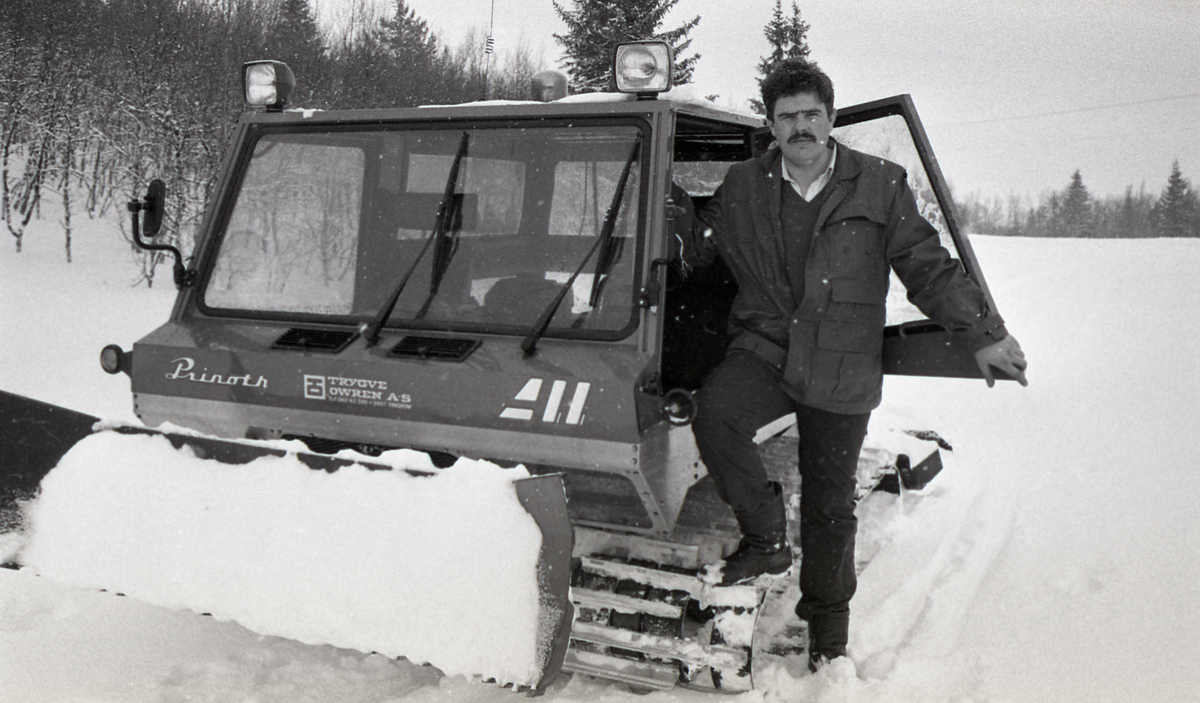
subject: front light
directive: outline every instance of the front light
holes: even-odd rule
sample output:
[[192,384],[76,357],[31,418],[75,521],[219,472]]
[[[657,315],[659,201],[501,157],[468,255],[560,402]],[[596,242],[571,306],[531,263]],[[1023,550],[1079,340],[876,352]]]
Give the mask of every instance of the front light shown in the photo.
[[110,374],[125,373],[131,376],[132,358],[132,352],[125,352],[119,345],[111,344],[106,346],[101,350],[100,359],[102,368],[105,372]]
[[673,67],[670,46],[664,42],[656,41],[645,41],[618,45],[614,55],[614,74],[618,91],[643,95],[651,95],[669,90],[672,84]]
[[263,107],[272,111],[281,111],[295,88],[295,77],[289,67],[280,61],[251,61],[243,65],[243,85],[246,102],[252,106]]

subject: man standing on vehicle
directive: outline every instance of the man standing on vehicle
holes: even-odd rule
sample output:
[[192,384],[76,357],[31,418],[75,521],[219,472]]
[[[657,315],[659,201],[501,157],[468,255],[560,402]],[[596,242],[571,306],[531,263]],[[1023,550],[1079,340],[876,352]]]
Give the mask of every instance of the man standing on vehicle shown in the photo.
[[990,312],[983,291],[941,245],[935,228],[922,218],[902,167],[839,145],[830,135],[835,118],[832,81],[815,65],[802,60],[782,60],[761,83],[762,96],[776,145],[762,156],[732,166],[710,202],[698,213],[691,212],[690,199],[676,191],[685,213],[675,223],[685,269],[710,263],[719,252],[740,286],[729,320],[734,337],[726,356],[700,388],[693,428],[699,450],[722,498],[732,506],[743,536],[738,549],[724,561],[721,585],[740,583],[766,573],[783,573],[792,563],[780,486],[770,481],[753,439],[759,428],[794,411],[799,429],[801,596],[795,612],[809,624],[810,669],[846,654],[850,601],[857,587],[854,563],[856,467],[871,413],[882,396],[882,343],[890,269],[896,271],[912,301],[926,316],[968,339],[989,386],[994,385],[993,366],[1026,385],[1024,354],[997,314]]

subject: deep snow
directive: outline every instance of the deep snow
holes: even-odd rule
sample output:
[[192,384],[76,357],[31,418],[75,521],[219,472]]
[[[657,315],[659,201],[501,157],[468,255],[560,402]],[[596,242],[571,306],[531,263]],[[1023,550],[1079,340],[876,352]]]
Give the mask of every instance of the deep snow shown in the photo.
[[[353,463],[332,473],[311,470],[293,455],[263,456],[246,465],[227,465],[176,449],[163,437],[100,432],[77,443],[41,483],[41,495],[27,506],[28,537],[19,554],[20,564],[55,582],[119,592],[150,604],[190,610],[239,623],[255,632],[433,663],[441,670],[532,687],[539,682],[544,663],[537,565],[542,538],[536,523],[520,504],[514,482],[530,475],[522,469],[505,470],[488,462],[465,459],[439,472],[425,454],[409,450],[390,451],[374,461],[394,468],[378,472]],[[459,613],[469,635],[441,619],[444,612]]]
[[[862,542],[879,553],[862,575],[854,606],[851,653],[857,676],[845,667],[817,677],[776,669],[761,689],[738,697],[746,701],[1195,701],[1200,685],[1200,566],[1200,521],[1195,506],[1193,440],[1200,435],[1200,318],[1197,314],[1200,241],[1041,240],[975,237],[974,244],[999,307],[1028,354],[1030,386],[949,380],[889,378],[879,418],[935,429],[955,444],[947,468],[929,488],[904,500],[875,495],[865,510]],[[381,656],[257,635],[236,625],[57,583],[24,571],[0,570],[0,701],[184,700],[511,701],[509,691]],[[0,250],[0,328],[6,337],[0,387],[113,419],[132,420],[127,380],[100,373],[96,354],[104,343],[128,347],[167,316],[173,299],[170,289],[131,288],[135,273],[114,231],[94,222],[76,234],[76,264],[63,264],[59,230],[51,220],[32,227],[23,254]],[[700,701],[712,696],[683,690],[637,695],[616,684],[565,675],[546,693],[550,701]]]

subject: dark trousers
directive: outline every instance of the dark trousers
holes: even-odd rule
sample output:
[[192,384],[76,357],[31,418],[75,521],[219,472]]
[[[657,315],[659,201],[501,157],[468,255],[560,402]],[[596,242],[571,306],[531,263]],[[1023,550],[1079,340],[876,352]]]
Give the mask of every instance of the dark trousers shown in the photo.
[[807,621],[816,616],[848,616],[850,600],[856,589],[854,550],[857,521],[854,514],[857,465],[871,413],[852,415],[830,413],[801,405],[785,392],[781,373],[751,352],[734,351],[715,369],[699,391],[693,430],[700,454],[721,496],[736,513],[759,510],[776,498],[754,438],[760,427],[789,413],[796,413],[799,434],[801,586],[802,596],[796,612]]

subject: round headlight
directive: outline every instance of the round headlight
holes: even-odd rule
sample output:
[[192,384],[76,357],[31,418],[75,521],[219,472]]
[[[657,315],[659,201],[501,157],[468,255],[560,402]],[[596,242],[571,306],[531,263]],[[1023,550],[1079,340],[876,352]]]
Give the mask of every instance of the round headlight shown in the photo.
[[120,373],[123,369],[126,354],[120,346],[113,344],[105,346],[101,351],[100,356],[100,362],[103,370],[110,374],[115,374]]

